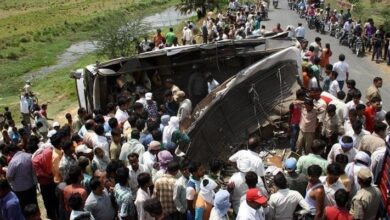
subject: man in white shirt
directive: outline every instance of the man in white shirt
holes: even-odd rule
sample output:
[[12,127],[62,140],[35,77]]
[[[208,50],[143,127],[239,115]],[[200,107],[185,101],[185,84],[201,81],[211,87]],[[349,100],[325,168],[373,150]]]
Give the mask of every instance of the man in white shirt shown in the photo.
[[183,45],[191,45],[192,43],[193,38],[192,29],[191,31],[192,26],[190,24],[188,27],[184,27],[183,32]]
[[270,215],[269,219],[282,220],[288,220],[293,219],[294,213],[298,205],[308,212],[310,208],[301,194],[295,190],[291,190],[288,188],[287,181],[283,173],[280,172],[274,176],[274,185],[278,188],[277,192],[271,195],[268,202],[270,209],[269,215]]
[[31,125],[30,115],[29,102],[29,94],[27,93],[25,93],[23,97],[22,95],[20,98],[20,110],[23,120],[29,125]]
[[352,93],[352,100],[347,103],[346,102],[346,107],[344,113],[344,118],[347,119],[348,119],[349,113],[350,110],[355,109],[358,104],[363,104],[363,101],[361,101],[361,96],[362,96],[361,92],[357,90]]
[[129,116],[127,112],[129,106],[129,102],[127,98],[122,96],[118,100],[118,108],[116,112],[115,117],[118,121],[118,124],[121,126],[119,127],[123,127],[123,125],[127,120]]
[[337,94],[337,98],[332,100],[329,104],[329,105],[332,104],[336,106],[336,114],[341,123],[344,125],[344,120],[345,122],[344,116],[344,112],[346,107],[346,103],[344,102],[343,101],[346,95],[345,92],[340,90]]
[[335,192],[340,189],[345,189],[344,185],[343,184],[339,179],[340,175],[342,174],[342,170],[341,166],[337,163],[332,163],[327,166],[327,176],[324,176],[320,177],[320,180],[323,184],[325,192],[325,205],[327,206],[331,206],[336,205],[335,196]]
[[254,188],[249,190],[248,190],[246,194],[246,201],[242,202],[239,209],[236,220],[265,220],[265,216],[263,208],[267,206],[267,198],[261,195],[260,191],[258,189]]
[[349,136],[342,136],[344,137],[340,138],[339,143],[334,144],[331,149],[328,155],[327,159],[329,164],[334,163],[336,160],[336,156],[339,154],[343,154],[347,156],[348,158],[348,162],[352,162],[354,159],[357,153],[357,150],[354,146],[353,138]]
[[366,135],[368,135],[371,133],[364,129],[363,128],[363,123],[359,120],[357,120],[352,123],[352,131],[350,131],[346,132],[346,135],[352,137],[354,143],[354,147],[355,149],[359,149],[360,147],[362,138]]
[[305,37],[305,29],[302,25],[302,23],[298,23],[298,27],[295,30],[295,35],[297,40],[300,41],[298,40],[303,40]]
[[333,71],[336,71],[338,74],[337,80],[341,91],[343,89],[344,83],[349,77],[349,64],[345,62],[345,56],[344,54],[340,54],[339,57],[339,61],[333,64]]
[[330,80],[331,80],[329,88],[329,93],[334,96],[337,97],[337,94],[340,90],[340,88],[337,80],[336,80],[338,76],[338,73],[336,71],[332,71],[332,73],[330,75]]
[[137,176],[141,173],[149,173],[149,171],[147,167],[141,164],[139,164],[139,155],[136,153],[131,153],[128,155],[128,159],[129,165],[127,168],[129,169],[129,186],[134,196],[135,195],[137,194],[138,187]]
[[208,93],[210,93],[219,86],[219,84],[214,78],[210,72],[209,72],[205,74],[205,77],[207,81],[208,89]]

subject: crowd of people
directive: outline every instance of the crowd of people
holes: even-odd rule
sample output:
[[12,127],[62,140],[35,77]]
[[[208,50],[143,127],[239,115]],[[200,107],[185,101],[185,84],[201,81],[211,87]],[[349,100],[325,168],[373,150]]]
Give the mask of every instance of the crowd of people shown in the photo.
[[[317,37],[302,54],[302,74],[299,80],[301,87],[296,93],[296,99],[291,103],[288,122],[289,148],[298,155],[285,158],[283,166],[271,171],[259,156],[261,148],[261,137],[251,135],[246,143],[247,149],[238,150],[225,161],[215,159],[206,164],[191,160],[178,147],[191,143],[188,135],[180,129],[180,124],[190,117],[195,100],[188,99],[183,91],[170,79],[165,80],[164,103],[157,103],[151,91],[138,90],[135,101],[126,96],[119,96],[117,103],[108,103],[106,109],[95,109],[90,113],[83,108],[78,108],[77,115],[65,114],[66,123],[49,122],[47,104],[38,105],[29,82],[25,85],[20,101],[21,125],[17,126],[17,120],[7,107],[0,117],[0,128],[2,132],[0,167],[0,215],[2,219],[41,219],[41,214],[49,219],[74,220],[86,219],[107,220],[111,219],[166,220],[211,220],[316,219],[362,219],[369,220],[378,218],[381,195],[377,186],[379,182],[390,134],[390,112],[383,111],[381,91],[383,78],[375,77],[371,86],[365,90],[364,98],[350,72],[346,56],[340,53],[338,62],[331,65],[329,59],[333,54],[329,44],[322,45],[321,38]],[[207,18],[201,28],[204,43],[226,38],[240,38],[259,30],[263,7],[252,15],[250,7],[242,7],[237,13],[233,24],[224,21],[233,19],[230,14]],[[172,28],[164,37],[159,29],[151,45],[147,38],[140,46],[144,50],[179,45]],[[194,44],[193,25],[190,21],[183,31],[182,44]],[[304,38],[305,31],[301,23],[297,28],[287,28],[295,38]],[[219,84],[210,76],[206,78],[209,93]],[[224,176],[222,171],[231,165],[236,171],[230,176]],[[37,191],[41,195],[46,213],[38,207]],[[279,24],[273,32],[283,31]],[[265,177],[270,171],[272,176],[271,181]],[[236,7],[234,0],[229,7]]]

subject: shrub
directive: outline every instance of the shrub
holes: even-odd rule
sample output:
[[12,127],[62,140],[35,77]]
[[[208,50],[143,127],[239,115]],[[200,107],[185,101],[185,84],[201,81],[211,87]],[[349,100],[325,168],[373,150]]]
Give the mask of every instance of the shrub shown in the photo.
[[24,43],[30,42],[31,41],[30,37],[26,36],[22,36],[21,38],[20,36],[19,42]]
[[12,60],[16,60],[20,57],[14,52],[10,52],[7,56],[6,58]]

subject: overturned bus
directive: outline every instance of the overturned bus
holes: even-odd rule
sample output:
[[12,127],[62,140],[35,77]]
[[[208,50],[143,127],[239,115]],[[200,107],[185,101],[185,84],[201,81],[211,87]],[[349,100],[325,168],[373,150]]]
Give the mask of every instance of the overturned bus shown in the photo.
[[133,93],[139,86],[153,92],[154,98],[157,102],[161,102],[163,98],[163,81],[168,78],[172,78],[176,85],[187,94],[191,93],[188,89],[188,82],[194,72],[193,67],[198,66],[197,71],[203,73],[207,72],[211,73],[216,80],[221,83],[232,77],[241,70],[281,50],[296,45],[296,40],[285,39],[285,32],[271,39],[267,39],[263,38],[259,39],[227,40],[209,44],[189,45],[176,47],[172,47],[140,54],[132,58],[120,58],[101,63],[92,64],[71,73],[71,78],[75,78],[79,106],[84,108],[89,112],[95,109],[106,109],[107,103],[116,103],[118,97],[123,91]]

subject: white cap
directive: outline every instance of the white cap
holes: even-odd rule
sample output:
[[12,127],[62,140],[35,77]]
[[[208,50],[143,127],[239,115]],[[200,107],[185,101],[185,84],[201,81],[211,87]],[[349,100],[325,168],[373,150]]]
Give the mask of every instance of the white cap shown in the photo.
[[52,127],[60,127],[60,126],[59,122],[55,121],[54,123],[53,121]]
[[153,97],[152,93],[149,92],[145,94],[145,99],[148,100],[152,100],[152,95]]

